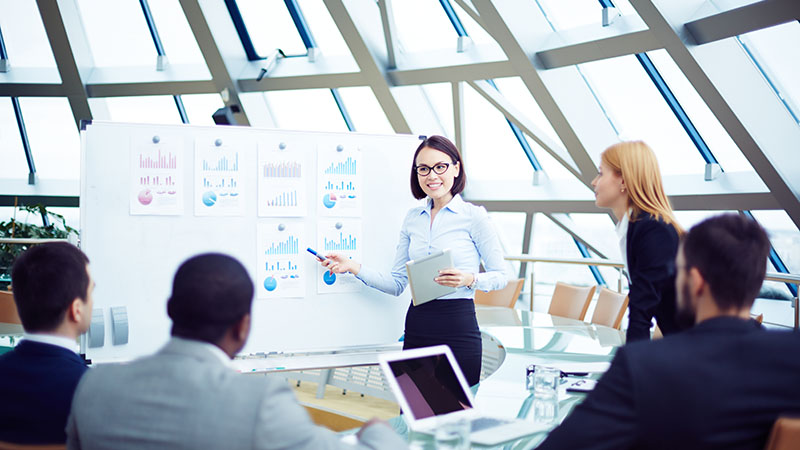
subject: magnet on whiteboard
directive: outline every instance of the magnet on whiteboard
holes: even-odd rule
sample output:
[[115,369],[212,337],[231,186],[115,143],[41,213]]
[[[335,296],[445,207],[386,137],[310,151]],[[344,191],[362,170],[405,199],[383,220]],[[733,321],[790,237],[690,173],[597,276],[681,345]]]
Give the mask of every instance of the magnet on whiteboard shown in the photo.
[[160,141],[160,137],[156,135],[152,137],[152,141],[154,144],[158,144]]
[[343,145],[340,144],[339,146],[338,144],[336,148],[337,152],[342,152],[344,149]]
[[335,228],[341,230],[343,226],[342,222],[338,222],[335,224]]
[[215,146],[219,147],[222,146],[222,140],[220,139],[216,139],[215,142]]
[[287,145],[285,142],[281,142],[280,144],[279,142],[279,149],[282,150],[286,149]]
[[284,231],[286,228],[285,224],[282,223],[278,225],[278,230],[280,231]]

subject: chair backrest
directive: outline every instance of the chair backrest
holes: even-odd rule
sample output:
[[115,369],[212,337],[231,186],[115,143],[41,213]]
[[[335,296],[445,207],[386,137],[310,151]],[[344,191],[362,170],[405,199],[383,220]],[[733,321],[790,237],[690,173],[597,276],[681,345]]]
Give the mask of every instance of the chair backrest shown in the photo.
[[548,313],[553,315],[575,319],[579,320],[583,320],[585,316],[592,297],[597,286],[576,286],[560,282],[557,282],[551,301]]
[[514,307],[516,303],[524,284],[524,279],[517,279],[513,280],[510,280],[504,288],[488,292],[480,291],[475,291],[475,303],[488,306],[501,306],[510,308]]
[[12,292],[0,290],[0,322],[4,323],[21,324],[21,321],[18,314],[15,302],[14,301]]
[[593,315],[591,319],[591,323],[607,326],[612,328],[619,329],[623,317],[628,304],[629,299],[627,295],[610,290],[606,288],[601,288]]
[[784,450],[797,449],[800,442],[800,418],[794,417],[779,417],[776,421],[773,426],[765,448],[767,450]]

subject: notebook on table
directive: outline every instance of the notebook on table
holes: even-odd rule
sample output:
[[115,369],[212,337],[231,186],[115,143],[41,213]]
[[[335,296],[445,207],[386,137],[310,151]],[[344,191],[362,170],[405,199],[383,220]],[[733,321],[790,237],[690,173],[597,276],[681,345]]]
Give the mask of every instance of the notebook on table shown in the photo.
[[549,429],[549,425],[520,419],[498,418],[488,416],[475,409],[473,397],[464,376],[449,347],[442,345],[389,354],[379,355],[380,366],[403,412],[403,416],[411,430],[434,435],[436,427],[450,421],[467,420],[470,424],[470,442],[482,445],[495,445]]

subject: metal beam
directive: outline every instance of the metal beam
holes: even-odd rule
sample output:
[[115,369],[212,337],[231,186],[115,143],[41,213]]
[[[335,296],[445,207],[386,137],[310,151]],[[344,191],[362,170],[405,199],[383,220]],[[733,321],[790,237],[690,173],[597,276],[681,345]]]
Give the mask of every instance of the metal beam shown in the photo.
[[520,112],[496,89],[490,85],[487,81],[480,80],[468,82],[475,90],[494,106],[510,121],[519,127],[527,134],[538,144],[577,178],[581,180],[581,173],[567,152],[560,143],[552,139],[541,129],[528,119]]
[[584,63],[661,49],[661,45],[649,30],[640,30],[614,36],[569,43],[560,46],[537,52],[536,56],[543,68],[550,69],[571,66]]
[[778,25],[800,19],[800,3],[795,0],[771,0],[767,1],[761,1],[700,19],[687,22],[684,27],[691,35],[695,43],[700,45],[744,34],[761,29]]
[[397,67],[396,60],[399,53],[397,45],[397,36],[396,25],[394,20],[393,11],[391,0],[379,0],[378,3],[380,10],[387,53],[387,69],[393,69]]
[[[91,70],[94,65],[78,8],[75,0],[37,0],[37,4],[59,73],[63,90],[61,95],[66,95],[71,108],[77,128],[83,120],[92,120],[94,116],[88,102],[88,97],[85,87],[86,81]],[[101,116],[107,116],[107,112]]]
[[465,119],[463,82],[453,82],[451,85],[453,110],[454,132],[454,139],[456,147],[461,151],[462,158],[466,158],[466,154],[465,150],[466,140]]
[[800,160],[787,143],[800,141],[800,129],[749,58],[736,41],[724,40],[706,46],[693,46],[683,40],[680,31],[687,18],[702,4],[701,0],[679,2],[659,1],[657,6],[652,0],[631,0],[632,5],[656,36],[731,137],[778,202],[778,208],[783,208],[800,229],[800,168]]
[[[377,22],[377,17],[380,13],[374,1],[364,0],[347,1],[350,6],[345,5],[344,0],[324,0],[327,8],[358,65],[365,82],[369,85],[396,133],[411,133],[412,131],[390,89],[384,74],[386,67],[385,55],[378,54],[376,49],[371,49],[364,32],[373,31],[373,35],[379,34],[373,30],[360,30],[358,24],[365,28]],[[353,18],[357,14],[358,20]],[[374,39],[370,43],[374,44]]]
[[[598,147],[597,152],[618,139],[607,122],[593,95],[581,77],[576,73],[559,71],[556,81],[546,82],[528,57],[540,44],[547,34],[539,30],[550,28],[543,15],[536,5],[508,0],[493,2],[489,0],[475,0],[474,4],[482,19],[504,51],[515,70],[531,93],[563,143],[580,173],[579,179],[588,187],[596,172],[596,167],[587,151],[586,142]],[[580,138],[577,133],[578,128],[585,134]],[[576,108],[569,112],[566,108]]]
[[[180,0],[181,6],[211,74],[215,92],[221,93],[225,106],[241,106],[235,79],[239,76],[241,68],[247,63],[247,58],[241,43],[237,38],[236,30],[230,15],[224,3],[214,0]],[[243,107],[234,115],[238,124],[243,125],[251,124]]]

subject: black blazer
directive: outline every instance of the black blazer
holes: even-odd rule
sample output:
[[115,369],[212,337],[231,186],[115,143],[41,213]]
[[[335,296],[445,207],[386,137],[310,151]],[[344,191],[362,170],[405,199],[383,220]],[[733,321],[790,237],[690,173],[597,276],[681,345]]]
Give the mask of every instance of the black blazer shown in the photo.
[[763,449],[773,422],[782,414],[800,415],[800,333],[767,331],[754,321],[728,317],[721,317],[705,321],[686,331],[651,342],[638,342],[619,348],[609,370],[603,375],[595,389],[547,439],[540,449]]
[[626,245],[628,268],[630,278],[629,301],[629,322],[625,342],[650,339],[651,318],[656,317],[659,327],[664,335],[678,331],[675,316],[676,312],[675,293],[675,260],[679,244],[679,236],[674,227],[654,218],[649,213],[641,212],[637,219],[630,222],[628,226]]
[[59,346],[23,340],[13,350],[0,356],[0,437],[0,441],[29,444],[53,444],[66,442],[65,428],[75,388],[87,368],[81,357],[75,353]]

